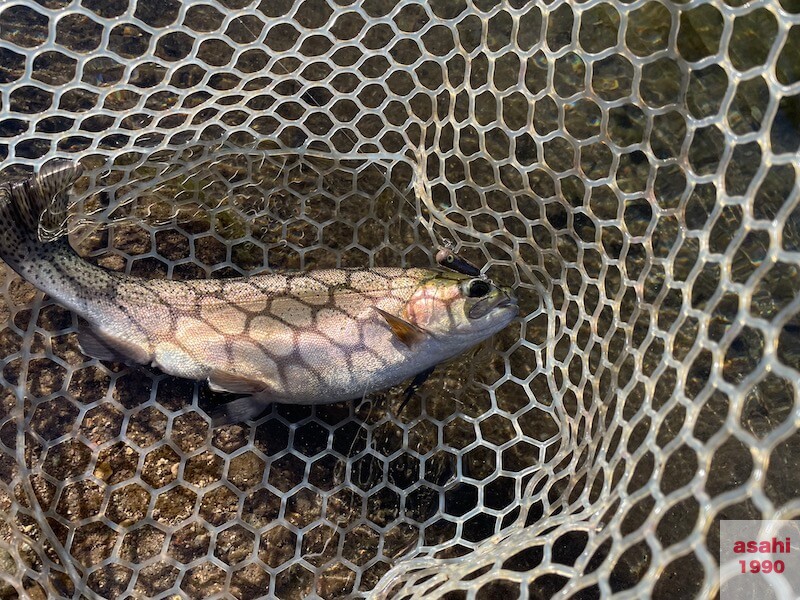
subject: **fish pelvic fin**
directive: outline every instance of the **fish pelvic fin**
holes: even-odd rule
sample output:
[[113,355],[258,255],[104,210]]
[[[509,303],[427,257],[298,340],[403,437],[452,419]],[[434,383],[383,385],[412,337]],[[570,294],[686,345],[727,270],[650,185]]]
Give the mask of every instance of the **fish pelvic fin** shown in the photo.
[[407,347],[412,348],[423,341],[427,335],[425,331],[419,327],[401,318],[391,314],[375,306],[375,310],[380,314],[390,327],[393,334]]
[[261,394],[267,391],[268,385],[264,382],[238,374],[218,369],[213,369],[208,376],[208,383],[209,387],[212,391],[233,393],[238,394]]
[[253,420],[266,410],[268,405],[263,396],[249,396],[230,401],[222,405],[211,414],[212,427],[218,427],[238,423],[249,420]]

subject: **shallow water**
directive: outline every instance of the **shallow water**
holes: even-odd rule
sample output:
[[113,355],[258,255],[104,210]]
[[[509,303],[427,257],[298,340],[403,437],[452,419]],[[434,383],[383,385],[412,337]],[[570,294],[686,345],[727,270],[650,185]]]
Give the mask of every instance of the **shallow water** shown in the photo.
[[54,2],[10,6],[0,11],[0,153],[4,177],[18,176],[56,153],[80,159],[89,173],[77,186],[75,212],[91,224],[71,227],[75,247],[102,266],[147,277],[227,277],[269,269],[432,264],[434,243],[446,238],[497,281],[517,287],[522,318],[482,349],[441,367],[399,415],[402,388],[371,394],[367,403],[309,407],[274,406],[258,422],[210,430],[205,411],[223,399],[203,385],[87,359],[77,348],[74,317],[6,272],[3,281],[2,378],[2,536],[3,594],[72,595],[75,587],[102,596],[198,597],[358,597],[392,588],[421,597],[476,590],[478,597],[513,597],[515,589],[546,597],[561,589],[601,596],[628,589],[651,596],[705,597],[714,592],[718,519],[767,517],[796,500],[798,331],[796,154],[800,141],[798,49],[795,3],[666,4],[434,2],[427,5],[374,1],[351,6],[314,2],[192,4],[84,0],[79,10]]

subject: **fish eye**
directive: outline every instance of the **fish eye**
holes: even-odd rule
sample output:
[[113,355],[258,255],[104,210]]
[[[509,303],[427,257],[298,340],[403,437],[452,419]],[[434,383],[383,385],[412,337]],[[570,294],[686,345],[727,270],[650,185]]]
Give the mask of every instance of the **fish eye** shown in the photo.
[[488,283],[480,279],[474,279],[468,283],[466,291],[466,295],[471,298],[480,298],[485,296],[490,292],[490,287]]

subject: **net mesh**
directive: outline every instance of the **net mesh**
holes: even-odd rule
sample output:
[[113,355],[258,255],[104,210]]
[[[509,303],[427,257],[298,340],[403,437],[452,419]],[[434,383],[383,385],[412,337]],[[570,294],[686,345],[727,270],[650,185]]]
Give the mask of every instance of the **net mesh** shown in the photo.
[[0,449],[0,598],[41,597],[399,598],[710,597],[717,591],[719,520],[799,516],[800,216],[796,178],[800,125],[800,6],[797,1],[531,3],[520,0],[350,1],[5,0],[0,6],[0,152],[3,181],[23,176],[56,155],[80,159],[87,173],[76,185],[72,219],[47,235],[68,233],[83,256],[108,268],[149,277],[194,278],[321,266],[430,265],[434,245],[446,240],[500,283],[516,286],[521,318],[481,350],[441,367],[398,415],[402,389],[372,394],[361,405],[274,406],[256,422],[210,429],[206,410],[223,398],[196,383],[87,358],[77,349],[77,318],[5,269],[2,275]]

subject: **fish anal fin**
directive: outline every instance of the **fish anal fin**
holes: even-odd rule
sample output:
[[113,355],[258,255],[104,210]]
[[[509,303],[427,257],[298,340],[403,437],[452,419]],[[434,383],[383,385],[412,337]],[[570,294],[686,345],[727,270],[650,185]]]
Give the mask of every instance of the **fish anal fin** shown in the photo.
[[101,360],[139,364],[147,364],[150,360],[150,356],[146,350],[130,342],[97,330],[86,324],[80,324],[78,332],[78,341],[81,351],[88,356]]
[[384,319],[390,327],[394,335],[404,344],[411,349],[417,344],[423,341],[427,335],[424,330],[413,324],[401,318],[391,314],[377,307],[375,309]]
[[215,427],[239,423],[248,420],[253,420],[261,414],[267,409],[269,403],[265,400],[263,396],[246,396],[248,397],[238,398],[222,405],[211,414],[212,422],[212,426]]
[[213,369],[208,376],[208,382],[209,388],[213,391],[234,393],[237,394],[263,394],[268,388],[268,384],[262,381],[247,377],[239,374],[233,373],[218,369]]

